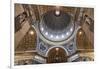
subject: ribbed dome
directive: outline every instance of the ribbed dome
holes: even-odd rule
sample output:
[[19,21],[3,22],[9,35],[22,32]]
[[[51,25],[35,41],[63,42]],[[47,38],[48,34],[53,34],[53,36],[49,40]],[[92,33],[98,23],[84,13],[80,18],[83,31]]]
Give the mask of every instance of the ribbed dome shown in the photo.
[[43,14],[41,20],[41,22],[39,24],[40,33],[47,39],[53,41],[62,41],[68,39],[68,37],[70,37],[74,30],[74,24],[72,20],[72,16],[70,14],[63,11],[58,12],[57,10],[57,15],[55,10],[51,10],[53,11],[49,11]]
[[57,11],[52,10],[54,11],[50,11],[44,14],[43,19],[46,26],[50,29],[54,31],[62,30],[66,28],[69,24],[71,20],[71,16],[68,14],[62,11],[61,10],[59,15],[56,15],[55,12]]

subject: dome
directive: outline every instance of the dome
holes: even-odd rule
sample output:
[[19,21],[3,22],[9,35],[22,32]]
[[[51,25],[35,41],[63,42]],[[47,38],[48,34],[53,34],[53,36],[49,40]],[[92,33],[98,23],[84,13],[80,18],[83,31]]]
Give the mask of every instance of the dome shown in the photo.
[[63,11],[59,11],[54,10],[50,11],[49,11],[43,14],[42,17],[41,22],[39,24],[40,33],[47,39],[51,41],[61,41],[65,40],[69,37],[70,37],[74,29],[74,24],[72,20],[72,16],[69,14]]
[[71,21],[71,16],[69,14],[62,11],[58,11],[60,12],[57,16],[56,11],[50,11],[48,12],[43,15],[43,19],[46,26],[50,29],[54,31],[59,31],[63,30],[68,26]]

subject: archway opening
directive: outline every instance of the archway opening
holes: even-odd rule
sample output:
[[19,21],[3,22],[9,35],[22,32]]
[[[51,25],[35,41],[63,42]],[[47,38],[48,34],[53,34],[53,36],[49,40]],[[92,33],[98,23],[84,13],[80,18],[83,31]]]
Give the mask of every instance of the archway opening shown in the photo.
[[67,62],[67,56],[65,50],[59,47],[57,47],[52,49],[48,52],[47,63],[58,63]]

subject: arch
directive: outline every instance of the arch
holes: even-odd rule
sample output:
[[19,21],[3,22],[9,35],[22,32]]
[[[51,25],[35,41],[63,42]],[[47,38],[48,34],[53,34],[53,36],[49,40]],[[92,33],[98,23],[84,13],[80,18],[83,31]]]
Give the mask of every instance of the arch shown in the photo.
[[50,47],[46,53],[46,55],[44,56],[48,57],[48,54],[50,50],[54,48],[58,48],[58,47],[63,49],[66,53],[66,55],[69,55],[67,50],[62,46],[53,46],[51,47]]
[[49,50],[47,56],[47,63],[56,63],[67,62],[68,55],[66,54],[66,50],[63,50],[65,49],[60,47],[56,46],[58,47],[54,47]]
[[[30,29],[28,31],[27,39],[29,39],[27,40],[28,42],[31,43],[30,47],[33,47],[35,50],[37,45],[37,33],[34,27],[30,26]],[[29,41],[28,40],[29,40]]]
[[34,28],[32,27],[29,28],[29,29],[22,39],[19,43],[17,47],[14,49],[17,51],[24,51],[36,49],[37,41],[37,34]]
[[92,45],[87,37],[89,36],[86,36],[86,35],[83,29],[81,28],[77,31],[76,38],[76,42],[77,48],[81,50],[82,49],[92,49]]

